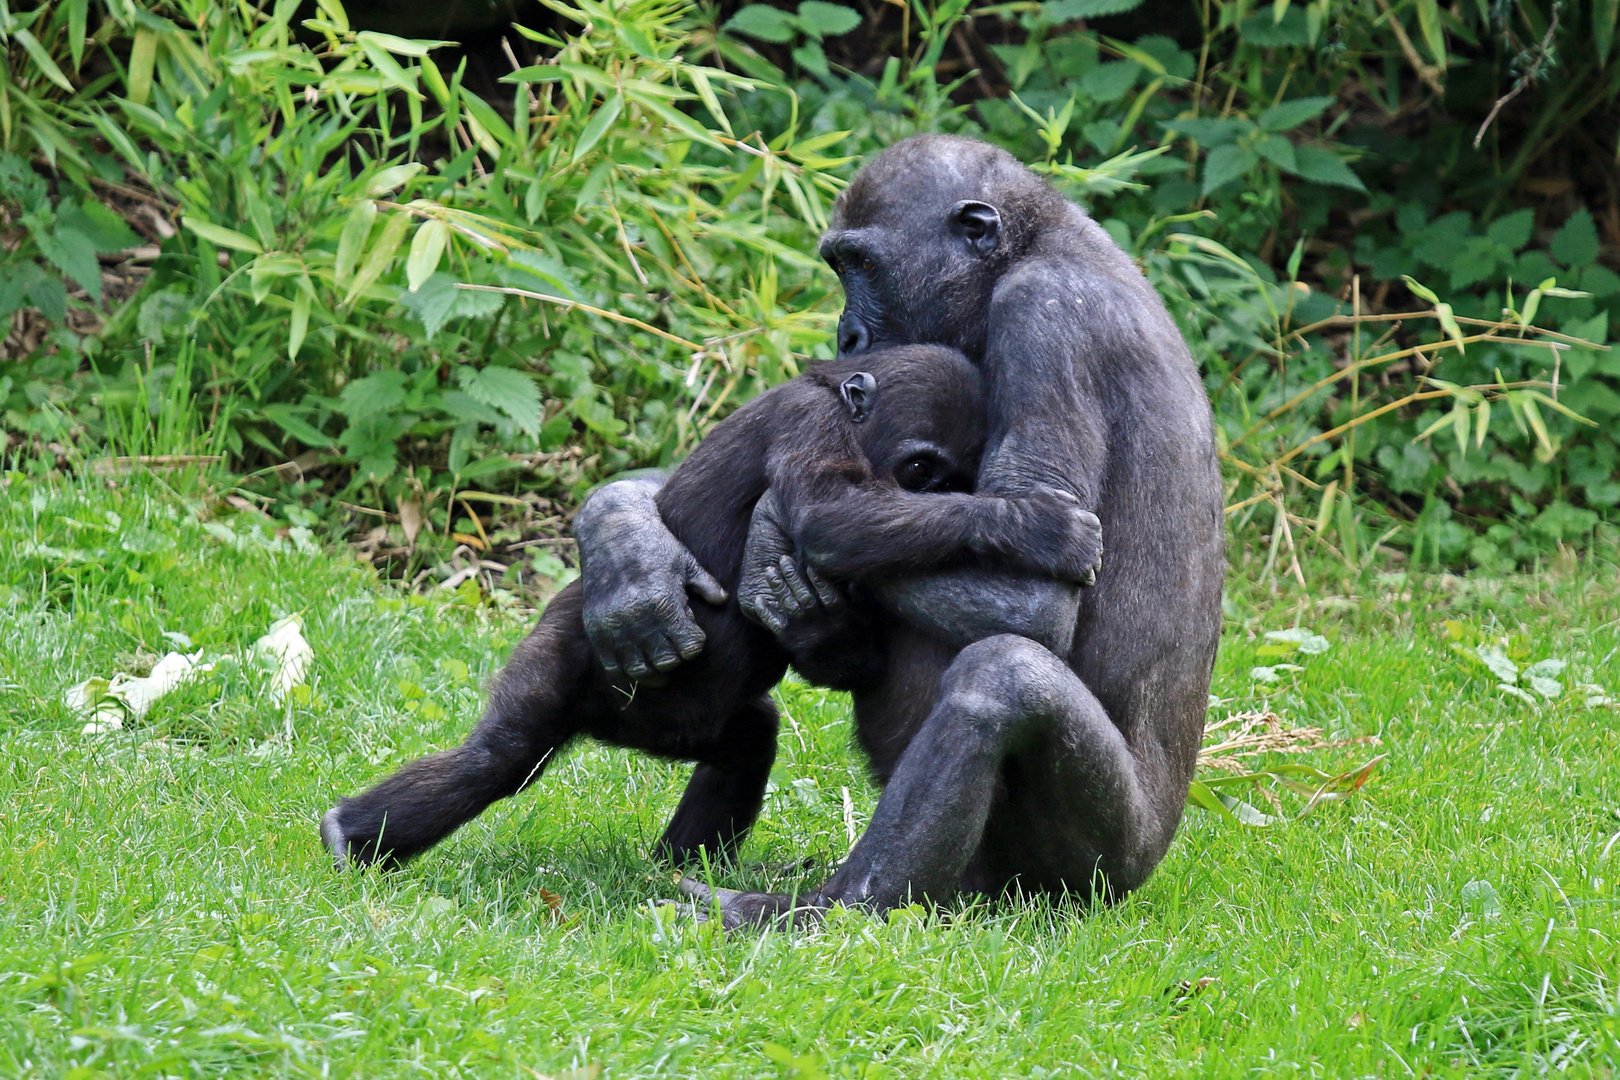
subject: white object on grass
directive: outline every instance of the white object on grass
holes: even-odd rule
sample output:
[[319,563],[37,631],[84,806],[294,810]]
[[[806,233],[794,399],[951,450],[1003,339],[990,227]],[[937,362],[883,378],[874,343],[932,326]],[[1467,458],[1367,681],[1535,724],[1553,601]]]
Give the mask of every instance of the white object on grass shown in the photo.
[[93,677],[69,689],[64,696],[64,702],[73,711],[88,715],[89,720],[80,732],[85,735],[103,734],[122,730],[125,719],[136,720],[143,718],[157,701],[197,675],[212,670],[213,665],[201,663],[202,651],[190,655],[172,651],[160,659],[146,678],[137,678],[118,673],[111,678]]
[[272,697],[278,701],[282,700],[293,686],[304,684],[309,665],[314,656],[313,650],[302,634],[301,616],[294,614],[276,621],[254,645],[255,653],[275,663],[276,669],[271,679],[270,690]]

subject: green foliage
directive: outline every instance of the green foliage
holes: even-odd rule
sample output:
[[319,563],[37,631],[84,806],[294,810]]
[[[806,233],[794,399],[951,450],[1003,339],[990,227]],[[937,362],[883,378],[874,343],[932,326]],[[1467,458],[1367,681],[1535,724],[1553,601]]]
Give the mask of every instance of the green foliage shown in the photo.
[[[430,533],[447,534],[455,492],[466,486],[574,490],[617,468],[675,461],[712,420],[829,349],[837,286],[810,255],[828,203],[861,158],[916,130],[962,131],[999,141],[1084,203],[1137,259],[1185,327],[1217,409],[1237,519],[1269,533],[1278,572],[1292,560],[1297,532],[1357,563],[1381,542],[1448,565],[1531,563],[1618,514],[1620,375],[1608,342],[1620,278],[1605,262],[1601,214],[1515,205],[1527,168],[1614,98],[1611,4],[1484,6],[1219,0],[1199,9],[1203,37],[1107,33],[1150,11],[1131,1],[1058,0],[979,11],[1000,68],[976,75],[960,61],[975,34],[962,1],[869,12],[814,0],[792,7],[745,4],[722,23],[673,0],[551,3],[565,35],[527,31],[544,61],[509,73],[488,100],[468,90],[452,44],[357,29],[332,0],[301,23],[288,3],[257,12],[200,0],[147,7],[77,0],[4,17],[0,139],[9,152],[7,278],[0,300],[55,324],[0,364],[7,428],[35,440],[106,431],[97,392],[172,369],[167,352],[190,342],[195,395],[237,468],[258,469],[295,457],[340,471],[326,495],[383,505],[422,501]],[[154,269],[132,301],[99,307],[95,256],[132,239],[103,233],[102,194],[133,183],[172,209]],[[1526,80],[1471,148],[1488,105]],[[874,78],[838,65],[888,50]],[[1508,154],[1501,132],[1525,132],[1529,150]]]

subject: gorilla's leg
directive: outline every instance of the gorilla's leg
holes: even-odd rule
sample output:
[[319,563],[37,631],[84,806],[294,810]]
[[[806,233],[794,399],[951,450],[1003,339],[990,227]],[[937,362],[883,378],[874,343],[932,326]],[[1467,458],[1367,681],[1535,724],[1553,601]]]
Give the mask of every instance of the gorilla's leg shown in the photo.
[[730,861],[757,818],[776,753],[777,710],[768,695],[742,707],[721,732],[710,750],[698,752],[699,762],[677,808],[657,847],[663,857],[676,866],[698,859],[700,849],[705,849],[711,862]]
[[[837,902],[885,910],[918,898],[947,899],[964,886],[995,891],[1015,883],[1029,890],[1068,890],[1112,899],[1138,886],[1163,854],[1182,811],[1152,793],[1170,790],[1158,753],[1135,754],[1093,694],[1057,656],[1027,638],[999,634],[964,648],[943,675],[938,702],[905,750],[879,802],[871,824],[839,871],[807,902],[818,907]],[[728,892],[711,897],[687,893],[719,904],[727,925],[769,921],[790,906],[785,896]],[[976,880],[963,883],[971,862]]]
[[589,707],[579,690],[590,665],[587,640],[579,628],[579,589],[571,587],[553,599],[539,625],[520,643],[493,688],[485,716],[460,746],[416,760],[357,797],[344,798],[322,818],[320,835],[340,867],[383,861],[392,866],[419,854],[483,811],[491,802],[515,794],[533,781],[567,741],[582,730],[589,719]]

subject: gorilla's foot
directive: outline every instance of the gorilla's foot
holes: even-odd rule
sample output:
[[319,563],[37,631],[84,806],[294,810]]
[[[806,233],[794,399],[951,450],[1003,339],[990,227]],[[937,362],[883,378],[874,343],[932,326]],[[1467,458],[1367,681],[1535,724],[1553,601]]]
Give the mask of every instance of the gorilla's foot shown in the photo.
[[322,818],[320,824],[321,841],[333,857],[335,867],[339,870],[360,868],[379,863],[391,867],[401,861],[395,851],[380,851],[381,836],[374,830],[355,829],[352,823],[346,826],[343,820],[343,806],[331,808]]
[[339,820],[340,814],[339,808],[334,807],[323,816],[320,823],[321,840],[333,858],[335,866],[338,870],[345,870],[359,864],[353,859],[350,841],[345,835]]
[[746,892],[721,888],[713,888],[690,877],[683,877],[679,885],[680,893],[691,902],[694,914],[701,920],[718,916],[724,929],[730,931],[748,928],[783,929],[814,926],[820,923],[825,904],[815,895],[796,897],[785,894]]

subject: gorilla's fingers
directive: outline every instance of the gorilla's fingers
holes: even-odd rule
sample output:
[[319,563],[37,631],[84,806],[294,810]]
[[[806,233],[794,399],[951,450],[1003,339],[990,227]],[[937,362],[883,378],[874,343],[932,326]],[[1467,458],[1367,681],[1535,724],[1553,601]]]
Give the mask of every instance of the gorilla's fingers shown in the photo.
[[622,651],[620,658],[624,674],[634,680],[640,680],[649,675],[653,670],[636,644],[627,644]]
[[816,595],[805,581],[791,557],[784,555],[779,560],[778,564],[783,581],[797,602],[802,612],[813,610],[817,605]]
[[687,587],[694,591],[709,604],[718,606],[726,603],[729,595],[720,582],[705,570],[694,557],[688,554],[683,561],[683,569]]
[[762,573],[781,615],[787,618],[792,618],[802,614],[793,595],[782,578],[781,572],[775,567],[766,567]]
[[691,660],[701,653],[706,643],[706,633],[693,621],[688,621],[675,628],[669,635],[681,660]]
[[657,642],[649,650],[649,656],[654,667],[660,672],[667,672],[679,666],[683,658],[676,646],[668,636],[660,636]]
[[814,590],[822,606],[830,611],[842,605],[844,598],[840,591],[818,573],[811,564],[806,563],[804,570],[805,577]]

